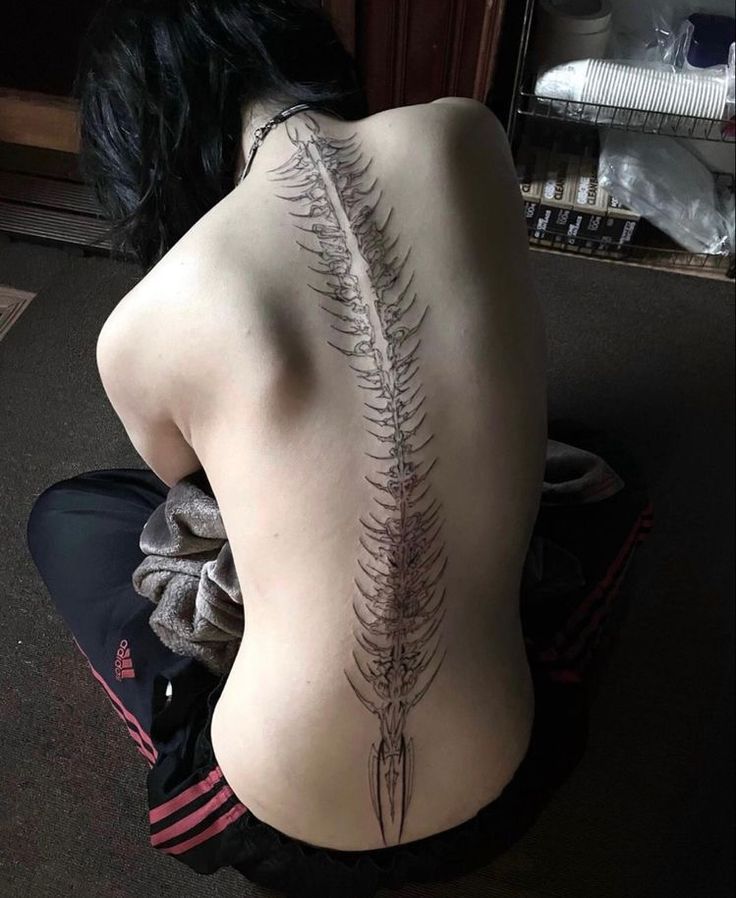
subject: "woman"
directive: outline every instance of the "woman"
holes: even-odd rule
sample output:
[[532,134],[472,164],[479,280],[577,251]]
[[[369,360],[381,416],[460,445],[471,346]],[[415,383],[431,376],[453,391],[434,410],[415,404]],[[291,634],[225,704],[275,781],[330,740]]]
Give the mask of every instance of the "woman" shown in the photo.
[[[531,824],[551,783],[553,688],[529,665],[520,618],[519,583],[540,501],[547,443],[545,326],[529,273],[525,228],[512,160],[501,126],[480,102],[452,98],[369,115],[349,57],[322,12],[296,0],[119,0],[104,7],[92,25],[79,81],[84,171],[115,226],[115,243],[135,254],[145,274],[106,320],[97,345],[98,367],[109,398],[149,471],[90,472],[49,487],[37,500],[27,530],[30,550],[58,608],[150,767],[151,844],[203,874],[231,865],[250,879],[301,896],[356,898],[408,879],[441,879],[487,862]],[[160,645],[146,622],[153,607],[129,586],[144,522],[175,482],[202,470],[220,507],[245,599],[246,631],[230,674],[220,678]]]

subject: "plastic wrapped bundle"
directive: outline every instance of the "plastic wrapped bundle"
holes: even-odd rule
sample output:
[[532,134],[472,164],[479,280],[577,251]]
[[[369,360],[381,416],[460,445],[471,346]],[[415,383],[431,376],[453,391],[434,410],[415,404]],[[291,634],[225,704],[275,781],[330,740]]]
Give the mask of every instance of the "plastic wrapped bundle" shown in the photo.
[[599,183],[624,204],[648,220],[686,249],[694,253],[725,254],[732,251],[733,217],[734,211],[733,199],[727,204],[719,197],[713,174],[685,147],[674,138],[652,135],[611,131],[602,135],[598,177]]
[[554,112],[560,116],[577,118],[599,124],[619,123],[632,127],[661,127],[667,118],[685,116],[720,120],[730,114],[729,103],[733,96],[733,89],[729,90],[729,81],[734,75],[727,65],[696,71],[675,71],[670,68],[596,59],[584,59],[563,64],[542,72],[536,80],[535,93],[538,97],[549,98]]

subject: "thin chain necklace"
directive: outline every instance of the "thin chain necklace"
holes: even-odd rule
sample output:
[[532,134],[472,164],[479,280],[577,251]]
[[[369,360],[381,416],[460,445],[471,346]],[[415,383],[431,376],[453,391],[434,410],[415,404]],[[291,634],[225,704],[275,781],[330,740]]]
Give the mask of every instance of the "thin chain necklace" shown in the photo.
[[249,173],[256,154],[266,137],[275,126],[294,115],[309,108],[315,108],[311,104],[301,103],[283,110],[276,114],[263,125],[255,130],[254,135],[254,141],[250,149],[243,174],[238,181],[238,185],[242,182]]

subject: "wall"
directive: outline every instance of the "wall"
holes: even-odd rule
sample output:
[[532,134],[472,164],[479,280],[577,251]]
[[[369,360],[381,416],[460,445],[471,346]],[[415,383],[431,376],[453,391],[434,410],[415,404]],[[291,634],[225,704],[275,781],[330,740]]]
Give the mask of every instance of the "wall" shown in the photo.
[[80,38],[95,11],[100,5],[100,0],[74,0],[70,2],[50,2],[46,0],[23,0],[19,2],[2,2],[2,23],[0,27],[0,86],[63,96],[70,95],[77,63]]

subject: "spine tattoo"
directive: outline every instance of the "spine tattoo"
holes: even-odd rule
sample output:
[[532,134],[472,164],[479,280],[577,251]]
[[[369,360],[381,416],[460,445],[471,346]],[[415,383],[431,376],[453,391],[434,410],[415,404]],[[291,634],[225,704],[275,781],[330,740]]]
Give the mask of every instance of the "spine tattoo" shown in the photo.
[[286,127],[296,152],[270,174],[294,193],[277,196],[294,204],[293,217],[310,226],[296,226],[311,235],[317,246],[298,245],[317,256],[322,267],[307,267],[326,278],[327,290],[308,285],[330,303],[319,306],[333,318],[333,330],[352,339],[349,349],[327,342],[347,357],[360,385],[370,396],[367,432],[378,441],[382,454],[366,454],[388,465],[367,481],[377,490],[373,499],[382,510],[380,518],[370,511],[359,541],[368,558],[357,561],[370,586],[354,581],[365,607],[352,606],[359,623],[354,634],[362,655],[353,651],[355,666],[365,684],[362,691],[346,669],[345,674],[359,701],[377,718],[381,737],[371,745],[368,764],[370,797],[385,845],[399,843],[412,795],[415,769],[414,739],[406,733],[408,714],[427,692],[441,666],[439,629],[444,617],[445,589],[437,587],[447,564],[441,536],[440,503],[431,496],[428,478],[437,458],[429,464],[414,458],[432,439],[432,435],[416,446],[417,435],[427,416],[416,419],[424,403],[421,386],[413,383],[418,371],[419,330],[429,308],[411,325],[406,320],[417,299],[416,293],[408,300],[414,274],[401,289],[400,284],[410,251],[401,260],[391,254],[399,238],[387,244],[385,233],[393,208],[379,227],[373,218],[383,193],[372,199],[378,179],[366,187],[364,180],[373,160],[365,161],[355,134],[343,140],[325,136],[312,116],[306,116],[301,138]]

